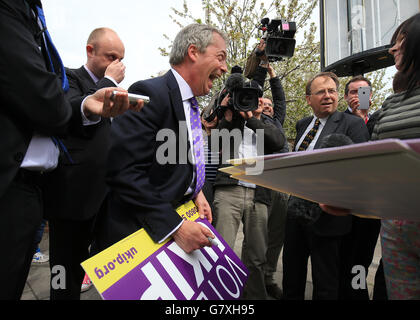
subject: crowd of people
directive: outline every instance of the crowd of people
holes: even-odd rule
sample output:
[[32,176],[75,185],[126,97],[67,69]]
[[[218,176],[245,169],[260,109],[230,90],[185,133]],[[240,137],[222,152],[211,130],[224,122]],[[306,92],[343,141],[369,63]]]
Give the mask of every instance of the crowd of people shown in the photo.
[[[346,112],[337,111],[339,96],[339,79],[333,72],[321,72],[313,76],[306,84],[306,102],[314,114],[297,121],[294,145],[289,146],[283,126],[286,115],[286,94],[272,64],[264,54],[265,44],[262,39],[257,48],[259,64],[249,80],[243,80],[243,86],[259,92],[257,106],[252,110],[239,110],[234,106],[232,92],[222,89],[201,112],[196,98],[210,94],[214,81],[228,72],[228,36],[216,28],[202,24],[192,24],[183,28],[174,39],[169,61],[170,70],[159,77],[135,82],[127,91],[118,87],[125,74],[124,58],[125,47],[116,32],[108,28],[99,28],[92,31],[86,43],[86,63],[78,69],[65,68],[48,32],[40,0],[0,0],[0,35],[1,43],[0,80],[0,131],[3,137],[0,146],[0,219],[3,227],[0,239],[5,249],[4,260],[0,267],[0,299],[20,299],[32,261],[45,262],[38,246],[47,222],[49,230],[49,259],[51,271],[57,264],[65,268],[66,287],[50,286],[50,300],[79,300],[83,284],[89,283],[80,263],[143,227],[157,244],[171,238],[187,253],[212,244],[213,232],[197,223],[181,219],[176,211],[176,207],[193,200],[201,217],[208,219],[230,247],[234,247],[239,227],[242,222],[244,238],[240,257],[250,273],[241,299],[304,300],[309,256],[312,268],[313,300],[370,300],[368,289],[352,286],[353,266],[370,267],[379,235],[382,242],[382,258],[375,277],[374,299],[420,299],[420,222],[367,219],[351,215],[349,210],[316,203],[232,178],[218,169],[226,165],[222,160],[288,152],[300,152],[388,138],[420,138],[419,111],[420,60],[419,53],[420,13],[400,24],[393,37],[391,50],[398,72],[394,80],[394,92],[374,114],[359,109],[358,88],[373,86],[364,76],[355,76],[346,84],[344,98],[348,105]],[[160,151],[167,141],[157,138],[164,129],[175,133],[172,143],[187,154],[177,153],[175,163],[164,160]],[[149,104],[139,99],[135,105],[129,102],[127,92],[149,96]],[[282,285],[274,277],[282,250]],[[216,109],[222,110],[209,120]],[[229,132],[227,140],[220,132]]]

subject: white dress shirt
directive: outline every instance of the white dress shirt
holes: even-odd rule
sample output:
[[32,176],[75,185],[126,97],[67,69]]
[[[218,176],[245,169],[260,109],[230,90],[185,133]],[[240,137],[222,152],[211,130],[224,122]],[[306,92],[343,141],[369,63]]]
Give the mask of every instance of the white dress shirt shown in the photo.
[[[193,141],[192,136],[192,132],[190,120],[190,116],[191,102],[188,100],[195,96],[194,95],[191,88],[188,84],[177,71],[172,68],[170,68],[176,80],[179,87],[183,104],[189,141]],[[189,187],[185,194],[186,195],[192,194],[194,191],[193,187],[194,187],[195,176],[196,174],[194,169],[193,171],[193,177]],[[179,229],[184,221],[181,221],[179,225],[178,225],[168,234],[162,239],[157,243],[162,243],[175,232]],[[190,155],[192,158],[192,163],[195,163],[194,149],[193,143],[190,143],[191,150]]]
[[[239,149],[238,154],[239,158],[243,158],[247,159],[250,158],[254,158],[258,156],[257,147],[257,136],[255,132],[251,129],[246,126],[246,122],[245,121],[243,136],[243,138],[240,145],[239,144]],[[250,188],[256,188],[256,185],[248,182],[238,180],[238,185],[239,185]]]
[[[329,117],[330,116],[323,118],[319,118],[320,122],[320,124],[317,132],[314,138],[307,148],[306,151],[308,151],[313,150],[316,143]],[[296,146],[294,151],[298,151],[299,148],[304,139],[308,133],[313,127],[317,118],[314,115],[312,120],[301,137]]]

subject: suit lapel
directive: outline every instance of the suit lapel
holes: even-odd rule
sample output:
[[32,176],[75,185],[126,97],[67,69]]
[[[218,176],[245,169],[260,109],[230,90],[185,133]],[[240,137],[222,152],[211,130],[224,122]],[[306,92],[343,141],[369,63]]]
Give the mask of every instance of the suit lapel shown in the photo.
[[297,129],[297,132],[296,139],[295,139],[293,151],[303,134],[307,128],[308,126],[311,122],[313,118],[313,116],[309,116],[311,117],[304,118]]
[[[84,67],[85,66],[83,66],[78,69],[75,70],[75,72],[78,77],[78,78],[82,80],[83,87],[86,88],[86,89],[96,88],[96,84],[95,83],[89,74]],[[87,90],[84,92],[89,91]]]
[[186,121],[186,120],[183,103],[179,87],[177,82],[172,72],[168,71],[165,76],[167,80],[167,84],[168,86],[171,103],[173,109],[178,121]]
[[314,149],[317,149],[321,143],[322,139],[326,136],[335,132],[340,121],[342,116],[341,112],[336,111],[336,112],[331,115],[330,116],[327,121],[324,128],[323,129],[315,144]]

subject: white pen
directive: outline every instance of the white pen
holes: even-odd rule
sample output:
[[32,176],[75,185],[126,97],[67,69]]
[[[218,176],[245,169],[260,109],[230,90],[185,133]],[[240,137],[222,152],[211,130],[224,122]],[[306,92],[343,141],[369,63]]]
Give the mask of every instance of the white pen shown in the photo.
[[211,245],[211,246],[216,245],[217,246],[218,245],[216,241],[214,241],[214,239],[210,237],[207,237],[207,238],[209,241]]

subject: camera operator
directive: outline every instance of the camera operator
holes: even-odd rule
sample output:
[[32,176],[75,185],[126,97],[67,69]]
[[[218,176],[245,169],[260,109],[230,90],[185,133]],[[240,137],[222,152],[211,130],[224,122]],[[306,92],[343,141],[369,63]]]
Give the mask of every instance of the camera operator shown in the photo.
[[[267,230],[268,212],[271,202],[271,191],[265,188],[230,178],[228,174],[218,171],[214,185],[214,203],[215,213],[218,218],[215,227],[228,244],[233,248],[240,223],[242,220],[244,237],[242,248],[242,260],[249,271],[249,278],[244,290],[243,299],[267,299],[264,277],[264,266],[266,259],[265,254],[267,247]],[[262,115],[263,108],[262,99],[262,88],[255,81],[251,81],[245,85],[259,89],[259,100],[258,109],[251,111],[241,111],[231,107],[232,101],[230,93],[219,103],[224,114],[218,125],[219,130],[227,129],[231,134],[235,130],[240,132],[241,141],[227,144],[222,145],[221,150],[222,159],[228,153],[231,158],[252,158],[258,155],[276,153],[281,151],[285,141],[285,137],[282,131],[269,121],[265,121]],[[263,142],[263,146],[256,144]],[[221,167],[228,166],[222,163]],[[235,134],[234,138],[239,137]],[[264,151],[259,150],[263,147]]]
[[[282,299],[282,291],[279,286],[275,283],[274,274],[276,272],[278,260],[283,246],[287,210],[288,194],[272,190],[271,195],[272,199],[268,219],[268,241],[266,255],[266,263],[264,268],[265,276],[265,284],[267,293],[272,297],[279,300]],[[266,45],[265,40],[262,39],[256,49],[257,54],[260,60],[260,64],[256,69],[252,79],[256,81],[263,87],[268,73],[269,77],[269,82],[272,96],[272,100],[267,97],[261,99],[263,110],[262,119],[266,122],[272,123],[284,133],[283,126],[286,114],[286,100],[284,91],[280,80],[265,54],[265,49]],[[281,152],[289,152],[289,146],[286,138]]]

